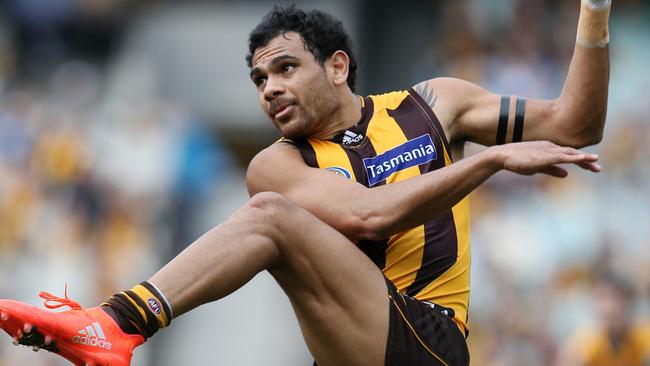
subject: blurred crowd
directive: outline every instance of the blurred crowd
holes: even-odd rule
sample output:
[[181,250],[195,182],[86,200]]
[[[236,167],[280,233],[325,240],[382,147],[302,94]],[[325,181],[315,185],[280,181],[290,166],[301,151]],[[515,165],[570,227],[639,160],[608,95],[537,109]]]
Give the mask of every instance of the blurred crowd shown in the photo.
[[[233,194],[227,182],[237,177],[243,191],[243,167],[233,162],[240,151],[226,147],[216,121],[202,118],[181,102],[159,94],[155,75],[131,71],[120,52],[130,2],[53,0],[16,0],[4,2],[0,19],[0,279],[0,298],[11,297],[34,303],[33,284],[43,282],[43,288],[58,292],[68,282],[84,303],[97,303],[117,290],[142,280],[214,222],[211,215],[222,198]],[[623,0],[615,2],[612,23],[612,70],[608,121],[604,141],[592,150],[600,154],[604,171],[596,175],[573,169],[569,178],[523,177],[499,173],[473,194],[473,266],[469,340],[473,365],[650,365],[650,116],[647,94],[650,84],[646,61],[650,59],[650,2]],[[462,0],[436,3],[436,44],[424,45],[413,70],[418,80],[443,75],[465,78],[498,93],[550,99],[560,92],[572,53],[578,9],[576,1]],[[5,346],[9,339],[0,339],[0,366],[24,365],[16,351]],[[154,1],[138,3],[137,9],[166,5]]]
[[[70,285],[72,295],[86,304],[97,303],[119,289],[128,287],[151,275],[160,265],[192,240],[203,222],[196,217],[206,210],[206,201],[220,196],[218,181],[236,169],[211,127],[180,104],[139,88],[136,81],[131,80],[126,94],[117,90],[126,86],[115,83],[124,72],[117,65],[113,41],[118,39],[118,7],[102,1],[20,1],[3,2],[0,24],[0,279],[0,298],[17,298],[35,304],[36,285],[61,296],[64,284]],[[0,365],[35,364],[7,347],[4,338],[0,350]]]
[[[611,23],[612,59],[609,111],[604,141],[592,150],[600,155],[604,171],[596,175],[573,169],[568,178],[561,180],[540,176],[532,178],[500,173],[472,195],[473,217],[472,237],[473,251],[472,299],[470,309],[471,334],[469,338],[473,365],[650,365],[650,360],[650,235],[650,123],[647,91],[650,86],[650,76],[645,70],[650,50],[642,45],[650,34],[650,3],[638,1],[616,1]],[[440,43],[430,46],[425,64],[417,68],[422,78],[432,67],[438,75],[450,75],[473,81],[495,92],[539,98],[554,98],[560,93],[572,53],[578,7],[572,1],[498,1],[451,1],[440,7]]]

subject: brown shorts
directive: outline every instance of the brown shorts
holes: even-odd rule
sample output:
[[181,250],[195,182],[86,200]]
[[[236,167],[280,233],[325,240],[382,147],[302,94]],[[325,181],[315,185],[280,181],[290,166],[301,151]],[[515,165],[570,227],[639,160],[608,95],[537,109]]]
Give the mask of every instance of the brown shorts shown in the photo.
[[386,354],[385,366],[435,365],[464,366],[469,365],[469,354],[465,338],[453,318],[453,309],[422,301],[398,293],[396,288],[390,281],[386,279],[390,301],[390,312],[389,331]]
[[390,304],[389,317],[389,329],[386,353],[385,366],[465,366],[469,365],[469,354],[465,337],[452,318],[454,314],[452,309],[419,300],[399,293],[393,283],[386,279]]

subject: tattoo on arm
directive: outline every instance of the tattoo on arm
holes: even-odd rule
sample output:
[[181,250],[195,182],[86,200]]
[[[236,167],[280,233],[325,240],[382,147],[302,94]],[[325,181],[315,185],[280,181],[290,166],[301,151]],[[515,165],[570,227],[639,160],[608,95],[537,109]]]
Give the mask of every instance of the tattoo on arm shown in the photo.
[[413,88],[426,102],[429,106],[433,109],[437,101],[438,97],[434,92],[433,88],[430,86],[428,81],[423,81],[414,86]]

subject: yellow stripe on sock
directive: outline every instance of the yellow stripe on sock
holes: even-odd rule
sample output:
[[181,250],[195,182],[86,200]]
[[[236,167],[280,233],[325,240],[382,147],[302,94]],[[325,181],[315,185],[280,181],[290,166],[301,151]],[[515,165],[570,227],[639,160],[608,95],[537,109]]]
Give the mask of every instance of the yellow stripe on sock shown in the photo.
[[[137,285],[131,289],[142,301],[150,306],[148,310],[152,312],[156,317],[158,321],[159,328],[164,328],[169,325],[169,321],[166,313],[163,307],[161,299],[159,299],[145,287],[141,285]],[[157,313],[151,306],[149,300],[153,300],[157,303],[158,309]]]

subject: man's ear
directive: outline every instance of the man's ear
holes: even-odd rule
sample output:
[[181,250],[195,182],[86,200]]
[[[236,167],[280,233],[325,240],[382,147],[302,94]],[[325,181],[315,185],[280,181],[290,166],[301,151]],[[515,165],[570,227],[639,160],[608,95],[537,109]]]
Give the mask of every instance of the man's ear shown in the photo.
[[328,59],[326,65],[328,73],[334,85],[337,86],[348,83],[347,82],[349,71],[349,62],[350,64],[349,56],[343,50],[338,50]]

